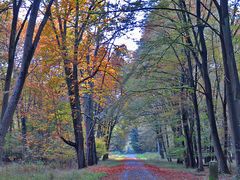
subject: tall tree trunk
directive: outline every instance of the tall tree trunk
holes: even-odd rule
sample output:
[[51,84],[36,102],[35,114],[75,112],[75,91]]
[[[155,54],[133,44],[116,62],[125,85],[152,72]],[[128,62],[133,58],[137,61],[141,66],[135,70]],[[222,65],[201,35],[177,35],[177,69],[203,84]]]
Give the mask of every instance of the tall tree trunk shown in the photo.
[[197,98],[197,94],[196,92],[197,88],[196,86],[197,82],[194,83],[193,70],[191,59],[190,51],[187,49],[185,49],[185,52],[188,63],[189,79],[189,84],[192,89],[193,87],[193,91],[191,93],[194,109],[195,117],[196,125],[195,123],[196,129],[197,150],[198,158],[198,171],[202,171],[204,170],[203,165],[202,153],[201,136],[201,129],[200,118],[198,104]]
[[223,58],[224,69],[226,80],[226,90],[227,102],[229,114],[229,120],[230,122],[232,135],[234,151],[235,151],[236,165],[236,173],[238,178],[240,178],[240,142],[239,144],[240,138],[239,140],[240,134],[240,110],[239,112],[240,106],[240,86],[238,74],[235,57],[232,40],[232,35],[230,27],[229,17],[228,2],[227,0],[220,0],[220,7],[216,4],[219,10],[220,18],[220,33],[221,43]]
[[[86,151],[87,157],[87,162],[89,166],[96,164],[97,164],[96,159],[96,155],[95,153],[96,151],[94,131],[94,126],[95,126],[93,114],[93,101],[92,92],[84,94],[84,102],[85,108],[84,106],[85,111],[85,115],[86,133],[86,137],[87,153]],[[92,90],[92,82],[90,82],[90,87]]]
[[196,163],[195,161],[193,147],[192,138],[189,131],[188,120],[188,113],[184,106],[186,106],[182,104],[181,106],[182,106],[181,108],[183,129],[186,142],[187,152],[188,163],[189,167],[194,168]]
[[[196,0],[196,13],[197,21],[198,35],[195,31],[195,30],[194,26],[192,26],[192,30],[198,50],[199,54],[201,55],[202,63],[199,61],[198,54],[193,49],[195,48],[191,40],[190,35],[188,31],[184,32],[186,33],[186,40],[187,44],[191,47],[190,49],[195,61],[197,65],[201,71],[201,75],[203,79],[204,83],[205,91],[205,96],[207,108],[208,116],[210,127],[215,153],[216,156],[220,167],[220,170],[225,173],[229,173],[229,168],[228,170],[227,164],[220,142],[217,129],[215,116],[214,109],[212,93],[211,82],[209,77],[208,66],[208,57],[206,44],[204,34],[204,26],[201,21],[201,2],[200,0]],[[185,23],[189,23],[192,25],[192,21],[190,15],[187,13],[183,13],[183,19]],[[180,6],[183,10],[188,11],[184,0],[181,0]]]
[[[82,120],[81,109],[79,93],[78,86],[77,76],[76,71],[77,71],[77,67],[71,64],[69,60],[64,60],[64,67],[66,79],[68,90],[69,101],[71,109],[71,113],[73,122],[74,133],[75,139],[75,144],[72,146],[75,147],[75,148],[77,156],[78,166],[79,169],[86,167],[85,161],[84,148],[84,142],[82,124]],[[75,81],[76,83],[73,82]]]
[[227,159],[228,157],[228,143],[229,145],[228,140],[229,142],[228,135],[228,124],[227,109],[226,91],[226,83],[224,79],[224,86],[223,91],[224,89],[223,96],[224,97],[220,96],[221,98],[222,107],[223,115],[223,119],[222,124],[224,132],[224,154]]
[[6,77],[5,79],[4,92],[2,104],[1,119],[2,119],[4,114],[7,107],[9,97],[9,93],[10,89],[12,75],[14,64],[14,60],[16,48],[17,44],[16,43],[17,27],[19,11],[20,7],[21,7],[22,1],[16,2],[18,1],[14,0],[13,3],[13,16],[12,20],[10,38],[9,42],[8,55],[8,64]]
[[111,122],[109,128],[108,133],[106,139],[106,150],[109,151],[111,139],[113,128],[114,128],[111,124]]
[[158,135],[157,139],[156,137],[157,143],[157,147],[158,153],[163,160],[165,158],[164,153],[163,145],[160,137],[159,136],[161,135]]
[[[196,136],[197,140],[198,164],[198,169],[199,171],[203,171],[204,170],[203,165],[202,153],[201,140],[201,128],[199,110],[198,106],[197,93],[196,94],[197,86],[197,82],[194,83],[193,69],[192,64],[190,51],[189,49],[185,49],[185,53],[188,65],[189,87],[193,88],[193,92],[191,94],[194,108],[195,118],[196,124],[195,122],[196,128],[196,132],[197,132]],[[191,47],[193,47],[192,40],[191,40],[189,31],[186,27],[185,29],[186,37],[186,43]],[[189,15],[183,12],[182,14],[182,18],[181,17],[180,20],[182,19],[182,21],[187,24],[187,23],[191,22]],[[181,9],[186,10],[186,5],[184,0],[179,0],[180,6]],[[197,64],[199,61],[197,58],[197,56],[194,51],[193,56],[196,61]]]
[[227,107],[226,103],[223,103],[223,121],[224,137],[224,152],[226,159],[228,155],[227,151],[228,153],[228,126],[227,111]]
[[23,151],[22,153],[24,158],[28,157],[27,156],[27,127],[26,123],[27,119],[26,117],[21,117],[21,124],[22,138],[22,148],[23,146],[22,151]]
[[73,117],[74,126],[74,130],[76,147],[78,163],[78,168],[80,169],[86,167],[85,161],[84,148],[84,141],[82,125],[82,121],[81,108],[79,91],[78,78],[78,72],[77,63],[78,62],[74,61],[73,66],[73,77],[74,95],[74,106],[72,106]]
[[94,164],[98,164],[98,156],[97,155],[96,142],[94,137],[93,147],[94,145],[93,152],[94,150],[93,155],[94,153],[93,160]]
[[110,122],[108,124],[107,131],[105,135],[105,145],[107,153],[104,155],[104,158],[105,160],[109,158],[109,152],[108,154],[110,147],[111,139],[112,135],[112,131],[113,131],[115,124],[115,122],[111,122],[111,119]]
[[[183,87],[185,86],[187,82],[186,77],[186,73],[185,75],[183,71],[182,73],[181,78],[181,87],[182,85],[181,92],[181,101],[180,105],[181,111],[181,117],[184,134],[186,144],[187,152],[186,157],[187,155],[187,167],[189,167],[194,168],[196,164],[194,156],[194,152],[193,145],[192,136],[190,132],[189,123],[188,119],[189,119],[189,111],[187,103],[187,97],[186,93],[187,93]],[[184,69],[181,70],[184,71]]]
[[71,110],[71,114],[73,123],[75,142],[73,142],[66,140],[62,137],[61,138],[65,143],[75,148],[77,157],[78,167],[80,169],[86,167],[84,149],[84,141],[82,123],[83,119],[81,113],[82,113],[81,108],[79,91],[78,70],[78,63],[79,65],[78,59],[79,43],[81,42],[83,33],[85,30],[85,26],[87,21],[80,26],[79,25],[79,2],[80,1],[76,0],[75,12],[74,33],[73,63],[70,59],[69,61],[69,50],[67,47],[67,19],[62,17],[59,8],[57,0],[56,3],[56,8],[58,24],[59,28],[59,32],[58,32],[53,20],[51,18],[51,23],[56,39],[58,46],[61,52],[63,58],[64,66],[65,78],[68,90],[68,94],[69,102]]
[[27,29],[26,34],[23,51],[22,64],[19,75],[17,79],[16,83],[13,89],[13,93],[10,98],[4,114],[2,119],[0,123],[0,161],[1,163],[3,152],[3,148],[5,140],[5,137],[12,120],[17,105],[20,98],[21,94],[27,75],[30,64],[36,48],[40,39],[41,34],[43,29],[44,28],[50,14],[50,9],[53,2],[53,0],[50,1],[46,10],[45,14],[41,23],[40,24],[35,36],[34,35],[33,37],[36,24],[40,2],[39,0],[34,0],[33,3]]
[[164,140],[162,132],[162,127],[160,127],[159,130],[160,134],[159,139],[160,137],[161,147],[162,147],[161,149],[162,153],[161,151],[162,157],[164,159],[166,154],[166,150],[164,142]]
[[212,93],[212,88],[208,70],[208,59],[206,43],[204,33],[204,27],[200,20],[201,16],[201,2],[202,1],[198,0],[196,2],[196,12],[198,19],[198,26],[199,40],[199,44],[201,47],[200,56],[201,54],[202,63],[201,68],[201,72],[204,83],[207,109],[210,126],[211,134],[214,147],[214,151],[218,161],[220,168],[221,171],[225,173],[230,173],[230,172],[227,165],[226,159],[223,152],[218,134],[215,116],[214,109]]
[[[81,31],[83,33],[84,29],[79,30],[79,7],[79,2],[80,1],[76,0],[76,5],[75,10],[76,15],[74,27],[74,48],[73,67],[72,73],[71,70],[69,76],[72,76],[72,81],[70,86],[67,87],[72,91],[73,95],[73,97],[69,96],[71,101],[74,103],[72,107],[72,113],[74,128],[75,140],[78,164],[78,169],[80,169],[86,167],[85,157],[84,150],[84,141],[82,123],[83,118],[81,112],[82,114],[81,108],[79,91],[78,70],[78,50],[79,44],[82,39]],[[66,45],[66,41],[65,39],[64,45]],[[65,27],[64,29],[67,29],[65,24],[64,23]],[[66,33],[65,31],[65,36],[63,37],[66,37]]]

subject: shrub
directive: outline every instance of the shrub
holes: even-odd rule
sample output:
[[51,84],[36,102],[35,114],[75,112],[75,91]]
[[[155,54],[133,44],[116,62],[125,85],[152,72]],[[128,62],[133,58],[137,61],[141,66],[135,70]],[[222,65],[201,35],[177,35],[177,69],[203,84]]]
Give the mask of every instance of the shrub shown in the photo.
[[103,138],[96,138],[96,145],[97,157],[99,157],[99,158],[103,156],[103,155],[107,153],[105,142]]

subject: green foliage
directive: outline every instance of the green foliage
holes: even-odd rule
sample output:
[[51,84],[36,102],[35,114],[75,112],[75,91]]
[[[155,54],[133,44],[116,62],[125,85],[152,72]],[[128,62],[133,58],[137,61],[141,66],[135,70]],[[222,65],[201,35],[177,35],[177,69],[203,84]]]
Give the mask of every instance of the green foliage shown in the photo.
[[56,107],[51,105],[49,101],[46,100],[44,108],[48,114],[41,114],[41,112],[37,112],[31,113],[27,121],[27,134],[28,152],[32,159],[42,159],[40,158],[51,160],[58,159],[59,161],[70,160],[75,157],[75,152],[73,148],[67,145],[60,139],[58,134],[68,139],[72,139],[72,127],[70,107],[68,102],[59,102]]
[[124,151],[124,149],[126,144],[128,132],[128,127],[129,129],[128,123],[130,122],[126,121],[128,120],[122,119],[115,127],[113,131],[111,142],[111,147],[110,147],[111,149],[109,150],[114,151],[118,151],[119,153],[123,153]]
[[96,138],[95,142],[96,140],[96,145],[97,157],[101,157],[105,154],[107,153],[106,146],[104,138]]
[[23,157],[23,153],[26,153],[24,152],[23,151],[23,147],[21,142],[21,138],[20,136],[21,134],[17,132],[10,132],[12,133],[8,133],[6,137],[4,148],[4,156],[8,158],[12,161],[13,160],[18,160],[22,158]]
[[185,151],[185,147],[173,147],[169,149],[169,157],[174,158],[178,158],[183,159],[184,151]]
[[176,146],[174,146],[169,149],[169,157],[177,159],[178,158],[183,159],[184,157],[185,148],[182,144],[182,142],[185,142],[185,140],[184,136],[178,136],[180,137],[175,137],[174,140],[174,145]]
[[130,143],[135,153],[140,153],[142,152],[141,145],[139,141],[139,137],[138,130],[137,128],[133,128],[130,133]]

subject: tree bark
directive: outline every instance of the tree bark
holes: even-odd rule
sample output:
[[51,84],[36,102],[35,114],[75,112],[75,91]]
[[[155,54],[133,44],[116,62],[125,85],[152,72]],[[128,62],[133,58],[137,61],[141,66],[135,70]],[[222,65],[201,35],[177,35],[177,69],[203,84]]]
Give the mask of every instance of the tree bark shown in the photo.
[[215,116],[214,109],[212,93],[212,88],[208,70],[208,59],[206,43],[204,35],[204,27],[199,20],[201,16],[201,2],[202,1],[198,0],[196,2],[196,12],[198,19],[198,23],[199,42],[200,47],[201,45],[201,49],[200,53],[202,61],[201,70],[202,77],[204,82],[206,102],[207,107],[208,117],[210,125],[211,134],[214,147],[214,151],[218,161],[220,168],[221,171],[225,173],[230,173],[227,164],[221,145],[220,140],[218,134]]
[[197,88],[195,84],[197,84],[197,82],[194,83],[193,70],[191,59],[190,51],[186,49],[185,48],[185,52],[188,63],[189,79],[189,84],[192,89],[193,87],[193,91],[191,93],[192,100],[193,102],[195,117],[196,125],[195,123],[196,129],[197,150],[198,158],[198,171],[202,171],[204,170],[203,165],[202,153],[201,136],[201,129],[200,118],[198,105],[196,89]]
[[[187,160],[188,158],[187,162],[188,162],[187,168],[188,167],[194,168],[196,164],[194,156],[193,144],[192,137],[189,130],[188,119],[188,114],[187,110],[185,106],[186,106],[185,104],[181,103],[181,107],[182,123],[183,127],[184,135],[186,142],[187,152],[186,156],[187,154]],[[183,94],[182,96],[184,96]]]
[[[199,171],[203,171],[204,170],[203,165],[202,153],[201,138],[201,128],[199,111],[198,104],[196,89],[197,87],[197,82],[194,83],[193,70],[191,58],[191,54],[189,49],[185,49],[185,53],[187,61],[188,67],[189,86],[192,88],[193,88],[193,92],[191,94],[193,104],[194,108],[195,117],[196,125],[195,123],[196,129],[197,146],[198,162],[198,169]],[[186,42],[191,48],[193,45],[190,36],[189,30],[186,28],[185,27],[186,38]],[[187,24],[188,22],[187,18],[190,18],[186,13],[182,13],[182,21]],[[186,10],[186,5],[184,0],[180,0],[180,7],[185,10]],[[193,55],[196,61],[196,64],[198,64],[199,60],[195,58],[198,58],[194,52]]]
[[6,77],[5,79],[4,92],[2,104],[1,119],[2,119],[4,114],[7,107],[9,97],[9,93],[11,82],[12,75],[14,64],[14,60],[16,48],[16,41],[17,27],[19,10],[21,6],[22,2],[23,1],[16,2],[18,1],[14,0],[13,3],[13,17],[11,26],[11,30],[9,43],[8,54],[8,64]]
[[76,66],[75,69],[75,73],[73,72],[72,65],[69,60],[64,59],[64,65],[66,80],[67,86],[68,88],[69,104],[70,102],[72,121],[73,119],[73,124],[75,140],[75,145],[74,145],[76,152],[77,156],[78,168],[80,169],[86,167],[85,161],[84,148],[84,143],[82,126],[82,122],[81,109],[79,93],[78,88],[78,83],[74,83],[74,81],[77,82]]
[[[196,11],[197,23],[198,35],[195,31],[194,26],[192,26],[192,30],[198,50],[202,60],[202,64],[198,58],[198,54],[193,49],[195,48],[191,40],[190,35],[188,31],[185,32],[186,34],[185,38],[187,43],[190,47],[190,49],[195,61],[201,72],[201,76],[202,76],[204,82],[205,92],[205,97],[207,108],[208,118],[210,126],[211,134],[215,151],[214,151],[218,161],[220,168],[221,171],[225,173],[229,173],[229,168],[228,170],[227,164],[220,142],[217,129],[215,116],[214,109],[212,93],[211,82],[209,77],[208,66],[208,57],[206,44],[204,34],[204,26],[201,21],[201,2],[200,0],[196,0]],[[184,21],[185,23],[189,23],[192,25],[191,17],[187,13],[183,13]],[[187,11],[186,5],[184,0],[182,0],[180,5],[183,10]]]
[[34,0],[32,6],[32,8],[29,20],[24,43],[24,47],[22,60],[22,64],[19,75],[13,90],[13,93],[10,98],[4,114],[1,122],[0,123],[0,161],[1,163],[3,152],[3,148],[6,134],[13,118],[14,113],[19,100],[26,78],[28,71],[28,69],[36,48],[40,39],[41,34],[43,29],[44,28],[50,14],[50,9],[53,2],[53,0],[50,1],[46,10],[45,14],[36,34],[34,38],[34,35],[33,37],[36,24],[40,2],[39,0]]
[[232,35],[230,27],[229,17],[228,2],[227,0],[220,0],[220,6],[216,3],[215,3],[218,8],[220,17],[220,35],[223,58],[224,69],[226,81],[226,90],[227,102],[229,114],[229,120],[230,122],[232,135],[234,151],[235,151],[236,165],[236,173],[238,178],[240,178],[240,145],[239,141],[240,133],[240,110],[239,112],[240,106],[240,86],[237,68],[232,40]]
[[229,142],[228,135],[228,123],[227,110],[226,95],[226,85],[224,81],[224,95],[222,103],[223,113],[223,121],[224,137],[224,153],[226,158],[228,158],[228,143],[229,145],[228,140]]
[[[56,16],[58,21],[59,33],[55,26],[54,22],[51,18],[51,24],[56,37],[56,39],[58,46],[61,51],[61,54],[63,58],[64,66],[65,78],[67,86],[68,92],[69,103],[70,105],[74,131],[75,142],[71,142],[66,140],[62,137],[61,138],[65,143],[75,148],[77,157],[78,167],[80,169],[86,167],[85,157],[84,150],[84,141],[82,123],[83,118],[81,114],[82,112],[81,108],[79,91],[78,70],[78,46],[82,39],[82,35],[85,29],[82,24],[81,28],[78,23],[79,19],[79,2],[80,1],[76,0],[75,12],[76,16],[74,23],[74,36],[73,57],[73,61],[70,60],[69,55],[69,50],[67,47],[67,21],[66,17],[61,16],[57,0],[55,5],[56,7]],[[67,12],[70,13],[71,11]]]
[[22,138],[22,148],[23,146],[22,151],[23,151],[22,153],[24,158],[28,157],[27,156],[27,127],[26,123],[27,119],[26,117],[22,117],[21,120],[21,124]]
[[158,153],[163,160],[165,158],[164,153],[163,145],[160,137],[157,137],[157,145]]
[[[86,151],[87,157],[87,162],[89,166],[96,164],[97,164],[96,157],[95,159],[96,155],[95,153],[96,151],[95,141],[94,130],[95,123],[94,125],[93,108],[93,98],[91,92],[89,93],[84,94],[84,102],[85,108],[84,106],[85,112],[84,111],[85,116],[86,132],[86,137],[87,153]],[[92,90],[92,84],[90,81],[90,87]]]

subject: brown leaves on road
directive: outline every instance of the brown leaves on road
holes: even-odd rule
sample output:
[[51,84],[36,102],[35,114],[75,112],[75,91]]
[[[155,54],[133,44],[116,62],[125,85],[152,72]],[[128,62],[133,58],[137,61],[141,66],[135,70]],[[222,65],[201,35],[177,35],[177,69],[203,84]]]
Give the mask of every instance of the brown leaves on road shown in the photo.
[[204,176],[190,173],[178,170],[171,169],[167,168],[161,168],[153,165],[145,164],[143,162],[136,160],[123,160],[124,164],[123,164],[116,166],[111,167],[103,166],[98,166],[92,167],[91,166],[90,171],[95,172],[104,172],[108,175],[104,177],[103,176],[102,180],[121,180],[125,179],[132,180],[136,180],[140,179],[147,180],[200,180],[204,179]]

